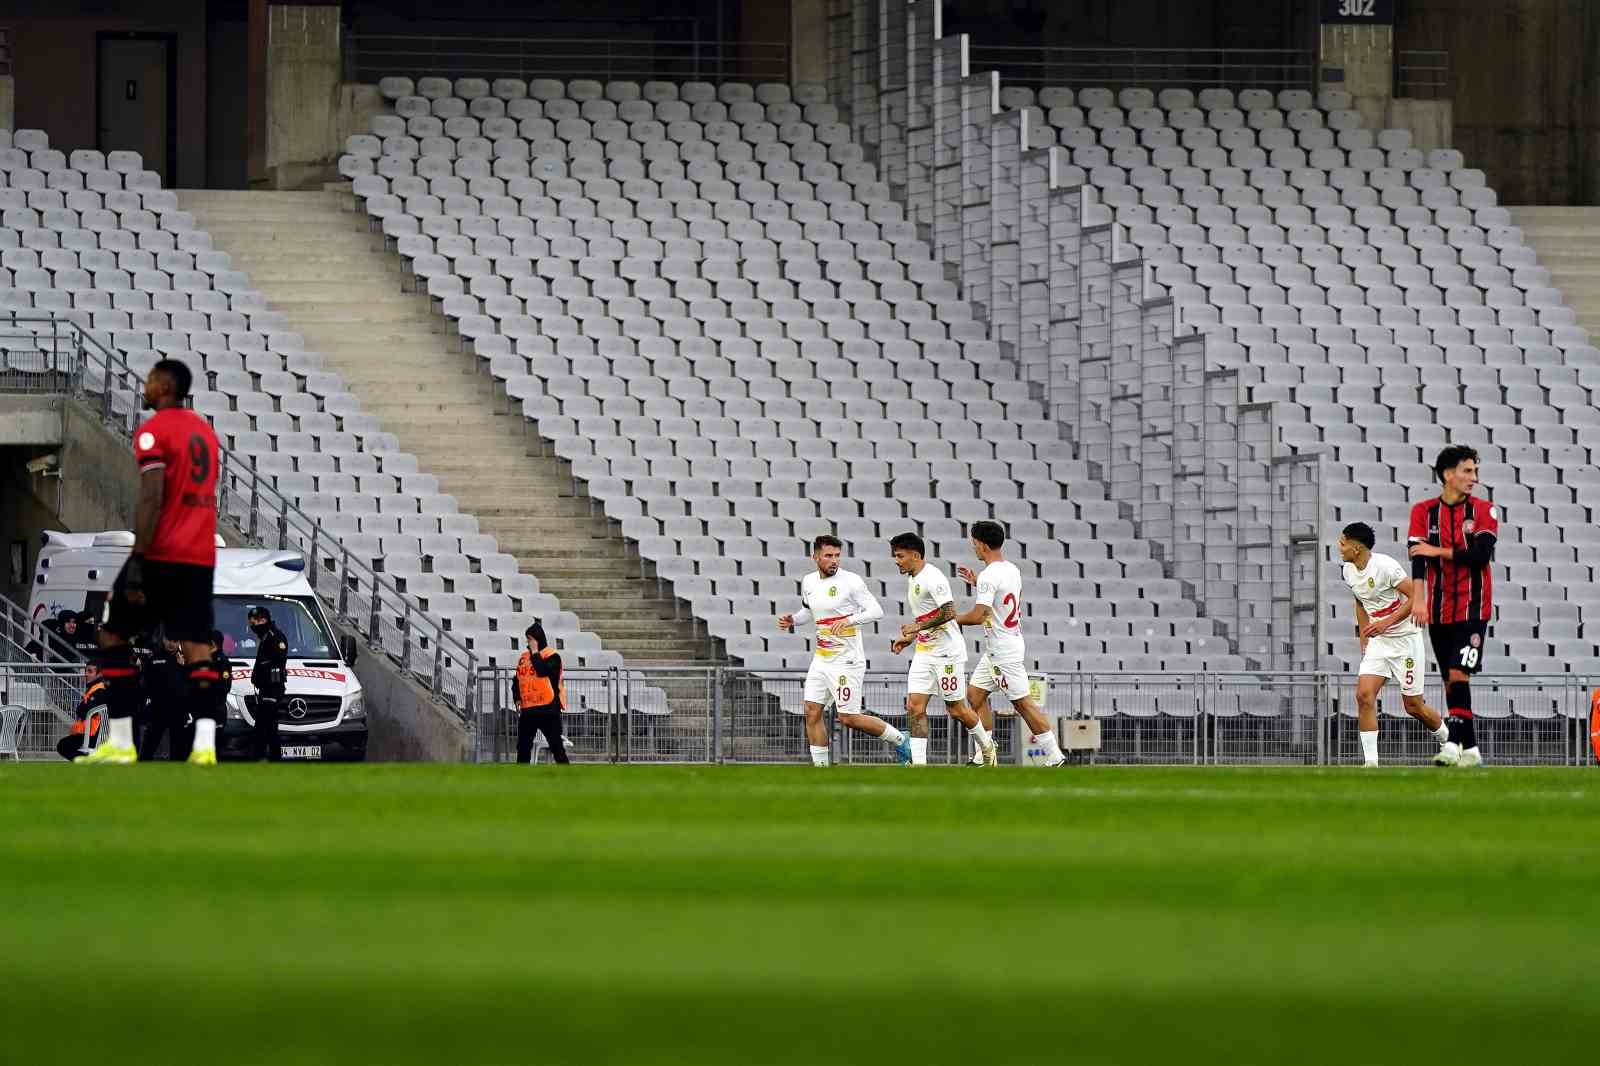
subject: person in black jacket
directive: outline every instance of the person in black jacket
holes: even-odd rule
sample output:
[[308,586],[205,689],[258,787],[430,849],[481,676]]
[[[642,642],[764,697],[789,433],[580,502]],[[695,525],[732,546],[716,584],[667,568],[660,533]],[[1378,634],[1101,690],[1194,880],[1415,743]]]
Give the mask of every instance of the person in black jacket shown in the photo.
[[182,740],[187,728],[191,727],[188,712],[184,704],[184,673],[180,646],[175,641],[165,640],[152,644],[150,658],[143,665],[141,673],[147,703],[144,712],[144,726],[142,735],[138,735],[138,756],[141,761],[155,760],[164,737],[168,740],[168,760],[175,761],[187,759],[189,746]]
[[535,621],[525,631],[527,649],[519,660],[516,672],[516,694],[518,709],[518,763],[530,764],[535,732],[542,732],[555,762],[565,764],[569,762],[561,732],[561,713],[565,705],[565,691],[561,658],[547,640],[541,622]]
[[249,609],[247,620],[258,641],[251,682],[256,692],[254,739],[255,758],[276,761],[281,760],[281,746],[278,730],[279,714],[286,690],[287,666],[287,639],[274,624],[268,607],[256,605]]

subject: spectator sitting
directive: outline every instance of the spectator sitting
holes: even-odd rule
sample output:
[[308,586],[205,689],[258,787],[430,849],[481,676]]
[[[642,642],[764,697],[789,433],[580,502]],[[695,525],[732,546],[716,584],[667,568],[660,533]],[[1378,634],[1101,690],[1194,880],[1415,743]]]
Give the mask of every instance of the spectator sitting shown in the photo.
[[87,687],[76,711],[70,734],[58,741],[57,751],[65,759],[74,760],[83,756],[83,750],[98,732],[102,723],[107,705],[108,688],[106,683],[101,677],[97,666],[91,664],[85,668],[84,675]]

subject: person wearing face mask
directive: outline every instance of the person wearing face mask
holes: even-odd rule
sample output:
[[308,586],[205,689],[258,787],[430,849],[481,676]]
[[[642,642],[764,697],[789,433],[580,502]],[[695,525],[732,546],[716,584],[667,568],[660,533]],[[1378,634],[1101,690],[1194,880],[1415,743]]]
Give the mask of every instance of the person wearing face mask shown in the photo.
[[256,693],[254,717],[254,758],[278,762],[281,758],[281,746],[278,731],[279,714],[286,688],[287,666],[287,640],[283,633],[274,625],[270,611],[265,606],[255,605],[250,608],[247,620],[258,641],[251,681]]
[[540,622],[535,620],[525,631],[527,649],[519,660],[516,672],[516,693],[518,708],[518,763],[530,764],[536,731],[542,732],[555,762],[565,764],[569,762],[561,732],[561,713],[565,705],[565,691],[561,658],[549,643]]

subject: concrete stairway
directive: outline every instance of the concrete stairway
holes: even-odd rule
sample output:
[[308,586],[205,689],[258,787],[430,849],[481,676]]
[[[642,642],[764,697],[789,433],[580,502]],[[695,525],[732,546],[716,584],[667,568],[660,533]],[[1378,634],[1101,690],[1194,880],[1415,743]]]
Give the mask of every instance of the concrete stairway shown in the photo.
[[1600,207],[1511,207],[1512,223],[1521,228],[1528,243],[1538,255],[1539,263],[1551,272],[1551,284],[1561,290],[1566,303],[1575,313],[1579,324],[1593,336],[1600,336]]
[[365,218],[344,210],[337,192],[255,192],[179,191],[180,205],[262,292],[361,401],[440,484],[509,553],[590,630],[629,662],[699,663],[720,656],[720,650],[663,582],[629,553],[615,525],[574,484],[568,464],[552,456],[528,456],[522,418],[496,413],[493,393],[447,319],[429,310],[425,297],[402,293],[398,258],[383,249],[381,235],[368,232]]

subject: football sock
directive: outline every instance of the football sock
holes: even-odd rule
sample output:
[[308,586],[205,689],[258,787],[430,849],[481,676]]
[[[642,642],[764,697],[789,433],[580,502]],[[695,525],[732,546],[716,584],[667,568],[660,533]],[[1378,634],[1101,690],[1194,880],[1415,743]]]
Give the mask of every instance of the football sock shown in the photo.
[[1054,766],[1064,761],[1064,754],[1059,745],[1059,741],[1054,731],[1048,731],[1031,737],[1032,741],[1041,745],[1046,757],[1046,765]]
[[1472,702],[1470,684],[1465,681],[1447,682],[1446,695],[1451,739],[1466,749],[1477,747],[1472,710]]
[[[107,683],[108,718],[112,727],[108,739],[115,745],[132,745],[132,718],[143,708],[144,697],[140,682],[138,661],[129,645],[119,645],[99,650],[97,657],[102,677]],[[122,732],[117,729],[117,722],[123,723]]]
[[194,740],[191,748],[191,752],[214,752],[216,723],[214,719],[208,718],[196,718],[194,725],[195,729]]
[[222,708],[218,705],[223,702],[220,686],[221,676],[216,663],[208,660],[184,665],[183,669],[186,685],[189,712],[197,721],[206,720],[216,721]]
[[1450,740],[1450,730],[1447,722],[1442,722],[1440,727],[1432,732],[1433,737],[1442,745]]
[[885,729],[880,738],[887,744],[891,746],[898,746],[905,735],[891,724],[885,723]]
[[912,765],[927,765],[927,759],[928,737],[911,737]]
[[826,746],[819,746],[811,745],[809,748],[811,759],[814,766],[821,767],[825,767],[829,765],[829,748]]
[[1368,766],[1376,766],[1378,762],[1378,731],[1361,731],[1359,735],[1364,761]]
[[993,742],[989,733],[984,727],[981,721],[969,728],[969,733],[980,748],[988,748]]
[[127,747],[132,747],[134,742],[133,733],[133,718],[129,717],[116,717],[108,719],[109,731],[108,741],[112,746]]

